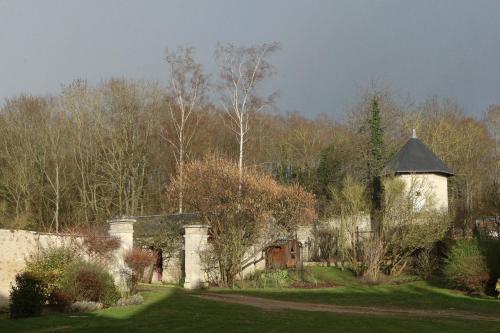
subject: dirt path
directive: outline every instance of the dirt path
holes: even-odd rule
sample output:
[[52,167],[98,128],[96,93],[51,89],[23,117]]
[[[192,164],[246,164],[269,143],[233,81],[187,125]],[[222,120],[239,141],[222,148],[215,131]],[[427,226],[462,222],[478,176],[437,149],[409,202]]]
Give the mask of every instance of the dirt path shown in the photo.
[[477,314],[470,312],[455,310],[429,310],[413,309],[391,308],[348,306],[344,306],[329,304],[307,303],[276,300],[235,294],[226,294],[205,293],[201,294],[195,294],[192,296],[204,299],[251,306],[257,307],[266,310],[289,310],[311,311],[330,312],[344,314],[390,317],[391,316],[414,317],[443,318],[447,318],[471,320],[480,320],[500,322],[500,314],[496,317]]

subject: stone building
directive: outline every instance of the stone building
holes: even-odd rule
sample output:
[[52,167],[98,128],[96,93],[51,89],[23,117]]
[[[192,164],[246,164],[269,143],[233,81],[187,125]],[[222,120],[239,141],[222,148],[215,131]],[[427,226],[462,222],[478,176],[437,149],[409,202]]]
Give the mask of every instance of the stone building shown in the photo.
[[446,211],[448,208],[448,178],[454,175],[444,162],[440,159],[423,143],[417,137],[414,129],[413,135],[400,150],[388,163],[383,169],[381,173],[383,177],[393,176],[403,181],[409,191],[413,191],[414,195],[417,199],[415,203],[416,209],[421,209],[430,205],[440,210]]

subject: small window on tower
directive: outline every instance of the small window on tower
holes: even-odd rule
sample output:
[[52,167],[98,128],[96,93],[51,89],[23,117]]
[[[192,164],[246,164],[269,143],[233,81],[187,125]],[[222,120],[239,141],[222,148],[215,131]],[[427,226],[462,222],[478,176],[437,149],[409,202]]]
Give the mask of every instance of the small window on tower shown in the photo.
[[425,197],[423,196],[421,191],[417,191],[415,192],[414,203],[414,210],[417,212],[421,211],[424,207],[425,203]]

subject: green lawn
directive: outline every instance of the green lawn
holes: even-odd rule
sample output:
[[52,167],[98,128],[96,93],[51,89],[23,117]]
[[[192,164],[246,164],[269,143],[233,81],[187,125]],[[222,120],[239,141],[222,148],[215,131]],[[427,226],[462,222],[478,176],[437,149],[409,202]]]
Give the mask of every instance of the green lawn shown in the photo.
[[458,291],[440,288],[423,281],[416,281],[396,284],[368,285],[355,279],[352,273],[331,267],[311,267],[313,274],[319,281],[334,283],[338,287],[322,289],[257,289],[247,288],[232,290],[218,289],[218,292],[226,293],[236,293],[254,296],[284,300],[343,305],[397,307],[424,309],[451,309],[462,310],[485,314],[500,314],[500,299],[469,297]]
[[[292,311],[267,311],[252,307],[225,303],[195,298],[180,288],[159,286],[143,292],[146,300],[144,305],[121,308],[111,308],[88,314],[63,314],[16,320],[10,320],[4,315],[0,320],[0,332],[104,332],[109,333],[144,332],[314,332],[457,332],[500,332],[500,322],[473,321],[450,319],[409,318],[395,317],[389,318],[343,315],[332,313]],[[343,280],[345,286],[318,290],[241,290],[237,292],[267,297],[301,301],[343,304],[394,306],[448,308],[464,309],[485,314],[500,314],[500,301],[475,299],[432,287],[421,282],[398,285],[369,287],[358,283],[345,273],[325,268],[318,268],[317,274],[323,274],[339,283]],[[226,290],[214,290],[218,292],[229,292]]]

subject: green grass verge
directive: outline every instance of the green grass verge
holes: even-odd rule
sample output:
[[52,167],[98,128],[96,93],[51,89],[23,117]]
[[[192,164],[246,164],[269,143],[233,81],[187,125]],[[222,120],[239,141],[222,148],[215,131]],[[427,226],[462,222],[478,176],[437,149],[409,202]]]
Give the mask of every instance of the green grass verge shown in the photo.
[[119,308],[112,308],[85,314],[62,314],[15,320],[10,320],[3,316],[0,320],[0,332],[24,332],[28,333],[51,332],[82,332],[105,333],[150,332],[160,333],[165,332],[333,332],[457,332],[500,332],[500,323],[481,321],[472,321],[447,319],[391,318],[340,315],[332,313],[292,311],[266,311],[251,307],[199,299],[176,287],[157,287],[143,293],[146,302],[142,305]]

